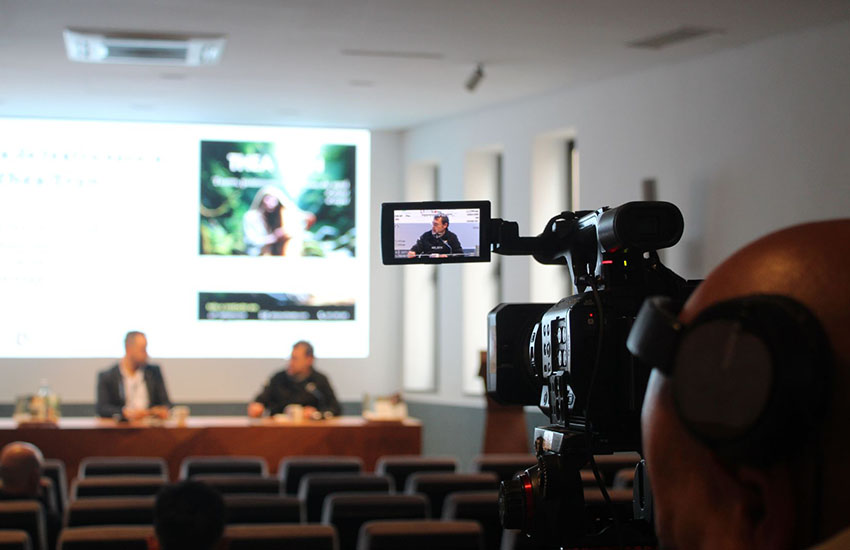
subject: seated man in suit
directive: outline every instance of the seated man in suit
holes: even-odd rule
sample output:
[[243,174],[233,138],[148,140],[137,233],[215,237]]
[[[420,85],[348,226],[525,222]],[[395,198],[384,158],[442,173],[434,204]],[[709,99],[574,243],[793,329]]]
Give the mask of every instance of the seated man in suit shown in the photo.
[[252,417],[260,417],[267,409],[271,415],[282,413],[288,404],[304,406],[305,417],[316,418],[340,415],[341,408],[327,377],[313,369],[314,355],[312,344],[305,341],[300,341],[293,345],[288,368],[275,374],[265,386],[260,394],[248,405],[248,414]]
[[117,417],[130,420],[136,420],[151,416],[163,419],[167,417],[171,404],[159,366],[148,364],[147,341],[143,332],[131,331],[125,336],[125,355],[118,363],[98,374],[96,412],[99,417]]
[[61,528],[61,519],[53,501],[44,491],[41,485],[41,478],[43,463],[43,456],[39,448],[27,442],[18,441],[7,444],[0,452],[0,501],[19,500],[36,500],[41,503],[44,511],[48,542],[49,548],[54,548]]

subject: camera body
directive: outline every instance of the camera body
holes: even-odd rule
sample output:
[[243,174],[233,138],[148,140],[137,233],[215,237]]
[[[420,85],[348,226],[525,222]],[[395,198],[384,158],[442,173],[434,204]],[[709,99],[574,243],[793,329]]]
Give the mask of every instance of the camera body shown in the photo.
[[[602,484],[599,488],[606,504],[595,506],[587,501],[579,473],[588,464],[595,468],[593,455],[628,451],[640,452],[640,413],[651,368],[631,355],[625,344],[644,298],[662,294],[681,306],[699,281],[686,281],[661,264],[657,250],[673,246],[680,239],[685,225],[679,208],[667,202],[629,202],[618,207],[579,212],[564,212],[552,218],[537,237],[520,237],[516,222],[480,218],[478,249],[506,255],[531,255],[542,264],[567,265],[577,293],[554,304],[500,304],[488,314],[488,350],[486,380],[488,394],[503,404],[537,405],[551,423],[535,429],[535,449],[539,463],[501,486],[500,507],[504,527],[518,529],[551,545],[594,547],[618,544],[653,546],[652,520],[645,514],[648,484],[636,481],[635,513],[621,521]],[[398,248],[397,228],[388,223],[399,218],[397,211],[420,209],[430,215],[446,206],[436,203],[387,203],[382,218],[382,244],[386,260],[388,247]],[[442,258],[410,258],[396,250],[393,257],[405,256],[403,263],[441,263]],[[456,256],[444,261],[465,261]],[[455,208],[461,203],[448,203]]]

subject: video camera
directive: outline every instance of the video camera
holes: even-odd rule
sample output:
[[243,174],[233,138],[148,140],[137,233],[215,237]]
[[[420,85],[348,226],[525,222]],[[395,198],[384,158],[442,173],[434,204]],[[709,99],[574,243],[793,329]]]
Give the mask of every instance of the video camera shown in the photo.
[[[683,279],[661,264],[657,250],[675,245],[683,235],[684,221],[677,206],[664,202],[630,202],[615,208],[604,207],[594,211],[563,212],[551,219],[537,237],[519,237],[518,223],[491,218],[489,201],[453,202],[389,203],[382,204],[382,247],[384,264],[489,261],[489,252],[505,255],[530,255],[543,264],[567,265],[577,293],[554,304],[500,304],[488,314],[487,393],[502,404],[537,405],[552,424],[535,428],[534,443],[539,465],[518,474],[500,488],[500,510],[504,527],[520,529],[545,545],[578,547],[654,547],[649,487],[639,464],[631,517],[621,521],[595,466],[594,455],[641,450],[640,413],[651,367],[634,358],[626,348],[627,337],[644,298],[662,294],[681,306],[698,282]],[[593,469],[604,503],[601,507],[589,506],[579,472],[588,464]],[[434,234],[433,219],[446,216],[463,253],[448,253],[439,247],[446,234]],[[419,253],[413,246],[424,239],[437,243],[431,252]]]

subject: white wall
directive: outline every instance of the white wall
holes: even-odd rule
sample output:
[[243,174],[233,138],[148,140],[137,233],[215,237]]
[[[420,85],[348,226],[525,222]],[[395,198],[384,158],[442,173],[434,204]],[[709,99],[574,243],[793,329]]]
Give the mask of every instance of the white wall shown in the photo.
[[[530,226],[532,161],[535,138],[559,128],[572,128],[581,154],[581,210],[640,199],[641,181],[648,176],[658,179],[658,199],[674,202],[682,210],[686,225],[682,242],[666,254],[667,265],[686,278],[700,278],[743,244],[777,228],[809,220],[844,217],[850,213],[850,22],[783,36],[686,62],[427,124],[407,132],[404,145],[405,166],[425,158],[440,164],[440,199],[463,199],[464,154],[485,147],[496,147],[503,152],[505,189],[501,217],[519,222],[522,235],[537,234],[542,228]],[[442,266],[445,273],[439,309],[441,350],[438,394],[426,399],[434,402],[480,403],[481,399],[467,398],[460,394],[461,375],[456,363],[463,348],[457,310],[462,290],[447,283],[458,276],[458,266]],[[506,258],[503,271],[503,296],[506,301],[529,300],[529,259]]]
[[[329,375],[340,399],[359,401],[363,393],[382,395],[398,391],[401,386],[401,313],[401,270],[381,265],[379,238],[380,202],[397,200],[403,191],[401,135],[395,132],[373,132],[371,146],[371,234],[359,237],[372,239],[370,266],[370,357],[362,359],[317,360],[317,367]],[[199,359],[195,360],[155,358],[163,368],[170,396],[174,402],[247,402],[256,394],[266,379],[284,364],[284,360],[232,359]],[[65,403],[94,403],[97,371],[110,365],[103,359],[58,360],[52,359],[0,359],[0,403],[11,403],[16,395],[35,392],[41,378],[46,378]],[[79,331],[79,338],[85,338],[85,327],[68,327],[68,330]],[[122,350],[122,342],[116,342],[115,351]]]

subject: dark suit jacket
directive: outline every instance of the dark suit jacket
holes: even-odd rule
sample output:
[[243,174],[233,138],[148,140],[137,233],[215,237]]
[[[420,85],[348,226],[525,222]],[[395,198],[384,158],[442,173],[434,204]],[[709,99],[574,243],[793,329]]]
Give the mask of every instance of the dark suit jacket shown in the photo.
[[[96,414],[101,417],[112,417],[116,414],[120,415],[126,403],[124,392],[123,381],[119,365],[117,364],[99,373],[97,383],[97,393]],[[149,364],[144,367],[143,373],[149,397],[150,406],[171,406],[161,371],[158,366]]]
[[254,400],[263,404],[272,415],[282,413],[287,405],[294,404],[314,407],[321,412],[329,412],[336,416],[341,415],[341,408],[330,384],[326,376],[313,369],[307,378],[300,381],[290,377],[286,370],[278,371],[265,386],[262,391]]

